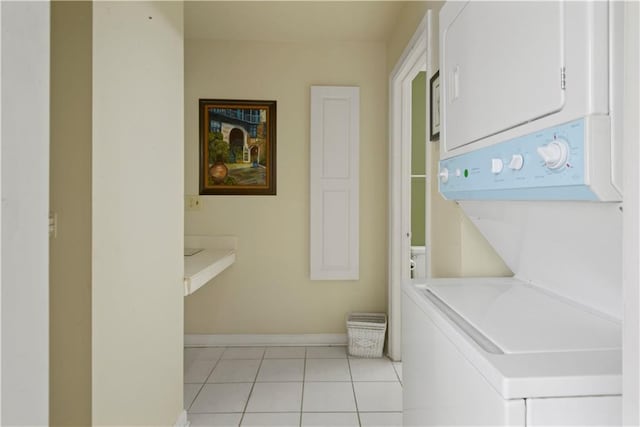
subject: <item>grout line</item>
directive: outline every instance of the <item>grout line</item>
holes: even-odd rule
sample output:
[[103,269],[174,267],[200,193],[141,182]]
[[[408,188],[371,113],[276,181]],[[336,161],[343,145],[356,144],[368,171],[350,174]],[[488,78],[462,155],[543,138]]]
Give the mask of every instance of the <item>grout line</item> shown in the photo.
[[396,363],[402,363],[400,362],[394,362],[392,361],[391,363],[397,378],[398,378],[398,381],[401,385],[402,387],[402,379],[399,374],[397,369],[396,368]]
[[213,372],[218,365],[222,359],[217,359],[219,360],[216,360],[211,370],[207,376],[204,382],[204,384],[207,384],[208,380],[211,376]]
[[304,357],[303,374],[302,384],[301,399],[300,410],[299,427],[302,427],[303,407],[304,407],[304,392],[306,381],[306,376],[307,354],[307,348],[305,345],[305,353]]
[[242,415],[240,419],[239,425],[241,425],[244,419],[248,405],[249,402],[252,396],[253,391],[256,383],[257,378],[260,372],[261,367],[266,353],[266,347],[264,347],[264,349],[260,363],[255,375],[254,380],[251,387],[250,392],[248,396],[242,412]]
[[[225,352],[223,351],[220,356],[215,362],[211,370],[198,390],[196,394],[188,406],[188,408],[184,408],[185,411],[188,411],[196,400],[200,394],[202,390],[207,383],[207,381],[218,364],[221,359],[222,355]],[[184,393],[184,384],[183,385],[183,395]],[[186,384],[191,384],[189,383],[184,383]]]
[[225,356],[224,355],[229,348],[230,347],[225,346],[223,351],[220,356],[220,360],[221,359]]
[[358,403],[356,395],[352,372],[351,369],[350,358],[347,357],[347,359],[349,370],[349,375],[350,375],[353,394],[357,417],[359,426],[363,426],[362,425],[360,417],[360,412],[358,407]]

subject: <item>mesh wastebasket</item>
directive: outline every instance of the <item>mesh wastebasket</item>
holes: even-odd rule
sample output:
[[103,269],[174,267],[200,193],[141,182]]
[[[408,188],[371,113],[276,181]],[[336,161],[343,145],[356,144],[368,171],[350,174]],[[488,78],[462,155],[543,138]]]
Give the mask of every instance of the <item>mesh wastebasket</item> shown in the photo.
[[350,313],[347,321],[348,343],[348,351],[350,355],[360,357],[373,358],[382,357],[387,320],[385,313]]

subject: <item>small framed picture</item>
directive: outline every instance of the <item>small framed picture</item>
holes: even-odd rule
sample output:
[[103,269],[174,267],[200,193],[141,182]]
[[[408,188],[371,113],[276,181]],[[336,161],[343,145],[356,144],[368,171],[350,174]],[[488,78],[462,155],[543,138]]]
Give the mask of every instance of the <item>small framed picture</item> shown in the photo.
[[225,100],[217,99],[199,99],[200,121],[200,195],[276,195],[276,101]]
[[430,78],[430,141],[435,141],[439,140],[440,134],[440,102],[441,94],[440,87],[439,70]]

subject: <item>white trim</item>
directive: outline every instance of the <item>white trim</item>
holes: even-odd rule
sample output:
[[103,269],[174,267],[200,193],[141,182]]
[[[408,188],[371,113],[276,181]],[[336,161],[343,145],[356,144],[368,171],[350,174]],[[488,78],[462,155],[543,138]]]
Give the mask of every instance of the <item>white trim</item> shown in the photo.
[[2,374],[1,391],[2,425],[49,425],[49,240],[48,236],[50,132],[50,7],[49,1],[27,2],[1,1],[2,50],[0,55],[2,66],[1,84],[2,88],[2,214],[1,234],[2,246],[2,280],[4,284],[2,295],[2,351],[1,358]]
[[[2,273],[2,250],[2,239],[0,235],[0,424],[2,420],[2,384],[3,383],[2,376],[2,328]],[[2,178],[2,124],[2,85],[2,61],[3,63],[1,52],[0,55],[0,196],[1,198]],[[0,204],[0,231],[2,227],[2,204]],[[2,23],[2,6],[0,3],[0,27]],[[2,31],[0,31],[0,46],[2,46]]]
[[191,425],[190,424],[186,410],[183,410],[180,414],[175,424],[174,423],[174,427],[188,427]]
[[188,347],[201,346],[310,346],[333,345],[347,345],[347,334],[187,334],[184,338],[184,345]]
[[[430,136],[431,132],[430,123],[431,111],[430,102],[431,96],[430,79],[435,72],[433,62],[433,45],[434,41],[433,30],[431,15],[429,15],[426,32],[427,44],[426,73],[425,79],[426,93],[426,128],[425,137],[427,140],[427,146],[425,152],[426,195],[425,200],[426,206],[425,211],[425,215],[427,219],[425,226],[426,275],[427,278],[432,277],[432,253],[431,230],[433,206],[432,199],[432,188],[431,184],[433,177],[437,177],[437,171],[429,170],[432,166],[432,148],[430,142]],[[437,44],[438,38],[435,38]]]
[[[428,10],[416,30],[411,40],[394,68],[389,81],[390,99],[389,114],[389,220],[388,227],[389,249],[388,289],[389,295],[389,325],[388,356],[393,360],[401,360],[401,291],[402,281],[410,278],[409,272],[411,224],[410,211],[406,206],[410,196],[411,108],[411,82],[419,71],[426,70],[429,78],[430,64],[427,48],[431,43],[431,10]],[[430,251],[429,233],[425,241],[426,250]]]
[[623,425],[638,425],[640,421],[640,370],[639,366],[640,354],[640,293],[638,289],[640,278],[640,177],[637,167],[640,156],[638,145],[640,134],[638,123],[640,89],[638,83],[638,74],[640,70],[638,48],[640,13],[640,8],[636,2],[629,2],[624,4],[624,23],[625,27],[624,44],[624,85],[625,89],[623,111],[624,181],[623,240],[623,300],[624,304],[622,369],[623,373]]

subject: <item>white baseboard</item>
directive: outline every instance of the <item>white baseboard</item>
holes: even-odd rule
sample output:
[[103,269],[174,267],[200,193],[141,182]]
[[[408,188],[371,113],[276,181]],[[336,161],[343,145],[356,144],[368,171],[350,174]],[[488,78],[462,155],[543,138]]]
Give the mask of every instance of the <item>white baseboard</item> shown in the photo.
[[174,427],[188,427],[190,426],[190,422],[188,420],[187,414],[186,410],[183,410],[180,414],[177,421],[176,422]]
[[184,338],[184,345],[193,347],[198,346],[310,346],[333,345],[347,345],[347,334],[187,334]]

